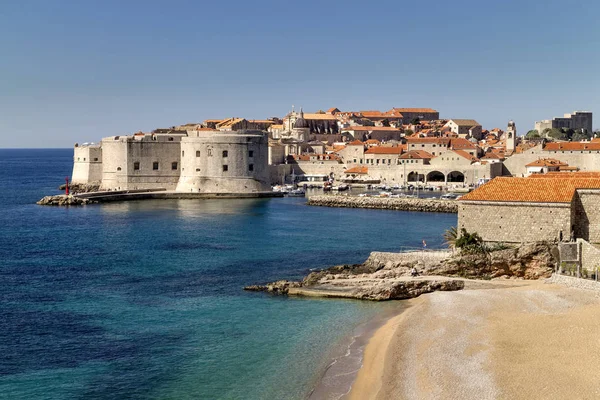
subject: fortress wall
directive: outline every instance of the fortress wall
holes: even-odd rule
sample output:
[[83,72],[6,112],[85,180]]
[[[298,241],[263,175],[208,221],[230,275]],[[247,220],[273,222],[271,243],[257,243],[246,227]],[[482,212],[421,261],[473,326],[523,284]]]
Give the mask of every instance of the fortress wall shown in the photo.
[[573,151],[543,151],[540,145],[523,153],[512,155],[504,161],[504,165],[509,174],[520,177],[526,175],[527,171],[525,165],[541,158],[553,158],[567,163],[571,166],[579,167],[583,171],[600,171],[600,151],[585,151],[581,152]]
[[[131,137],[110,137],[102,140],[103,157],[102,190],[111,190],[142,189],[164,188],[168,190],[174,190],[179,179],[180,169],[180,135],[157,135],[153,136],[148,135],[139,140]],[[154,169],[154,162],[158,162],[158,169]],[[135,168],[136,163],[139,163],[139,169]]]
[[470,233],[477,232],[484,241],[513,243],[543,241],[552,241],[559,238],[559,232],[563,231],[563,238],[568,239],[571,231],[571,203],[522,203],[508,202],[504,203],[498,202],[468,202],[459,200],[458,215],[458,230],[464,228]]
[[267,135],[261,131],[221,132],[210,131],[212,132],[197,132],[191,137],[183,138],[181,146],[182,162],[182,170],[176,191],[187,192],[218,193],[270,191],[270,172],[268,168],[268,156]]
[[576,221],[575,226],[575,231],[576,237],[584,239],[592,243],[600,243],[600,191],[596,190],[592,190],[578,189],[573,202],[573,220]]
[[74,147],[74,161],[71,182],[79,184],[98,183],[102,180],[102,148],[98,145],[78,146]]

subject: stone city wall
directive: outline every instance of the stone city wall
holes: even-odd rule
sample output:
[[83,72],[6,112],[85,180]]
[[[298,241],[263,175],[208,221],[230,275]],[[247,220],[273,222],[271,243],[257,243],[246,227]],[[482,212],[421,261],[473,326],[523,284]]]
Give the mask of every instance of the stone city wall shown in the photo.
[[102,190],[150,189],[155,188],[175,189],[180,175],[180,143],[181,135],[148,135],[140,139],[129,137],[110,137],[102,140],[103,156],[103,167]]
[[504,161],[505,170],[505,174],[521,177],[527,175],[527,169],[525,165],[542,158],[553,158],[567,163],[571,166],[579,167],[581,171],[596,171],[600,170],[600,151],[583,151],[579,152],[575,151],[543,151],[541,144],[523,153],[515,154],[511,156]]
[[575,221],[575,233],[577,238],[581,238],[593,243],[600,243],[600,191],[596,190],[590,190],[580,189],[576,191],[573,203],[573,221]]
[[558,239],[561,230],[564,238],[568,239],[571,231],[571,207],[569,203],[540,203],[488,202],[462,201],[458,200],[458,226],[459,230],[463,228],[471,233],[476,232],[481,236],[484,241],[513,243],[547,241],[554,241]]
[[269,181],[267,135],[260,131],[242,131],[240,132],[198,132],[197,136],[183,138],[181,143],[182,167],[181,176],[176,189],[180,192],[196,192],[209,193],[232,192],[253,192],[270,190]]
[[588,290],[592,290],[600,292],[600,282],[594,281],[595,280],[584,279],[563,275],[554,273],[546,282],[548,283],[559,284],[565,286],[582,289]]
[[581,267],[588,271],[596,271],[600,266],[600,249],[586,241],[578,238],[577,242],[580,247]]
[[74,148],[73,170],[71,180],[72,183],[78,184],[99,183],[102,179],[102,148],[98,145],[76,145]]

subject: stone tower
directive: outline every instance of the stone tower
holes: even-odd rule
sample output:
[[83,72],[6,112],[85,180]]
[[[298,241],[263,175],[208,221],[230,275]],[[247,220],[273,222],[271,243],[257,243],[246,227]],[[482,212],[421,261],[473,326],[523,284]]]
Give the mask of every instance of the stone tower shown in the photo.
[[505,134],[506,140],[506,152],[510,154],[514,152],[516,148],[516,139],[517,133],[516,126],[514,122],[515,121],[509,120],[507,130]]

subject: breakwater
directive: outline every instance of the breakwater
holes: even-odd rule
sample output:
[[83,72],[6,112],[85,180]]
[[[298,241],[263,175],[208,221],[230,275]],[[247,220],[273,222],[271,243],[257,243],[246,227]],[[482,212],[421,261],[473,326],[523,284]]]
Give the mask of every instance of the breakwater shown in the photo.
[[454,200],[429,199],[407,198],[390,198],[362,197],[333,195],[317,195],[309,197],[307,204],[313,206],[378,209],[427,212],[452,213],[458,213],[458,203]]

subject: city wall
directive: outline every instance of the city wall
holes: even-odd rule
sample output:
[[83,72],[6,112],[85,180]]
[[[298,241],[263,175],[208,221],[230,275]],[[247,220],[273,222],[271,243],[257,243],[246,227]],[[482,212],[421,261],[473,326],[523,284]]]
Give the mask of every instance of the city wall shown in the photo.
[[462,201],[458,200],[458,226],[459,230],[463,228],[471,233],[475,232],[479,234],[484,241],[512,243],[546,241],[552,241],[559,240],[561,230],[564,240],[570,237],[572,221],[571,216],[571,203],[532,203],[510,202],[488,202]]

